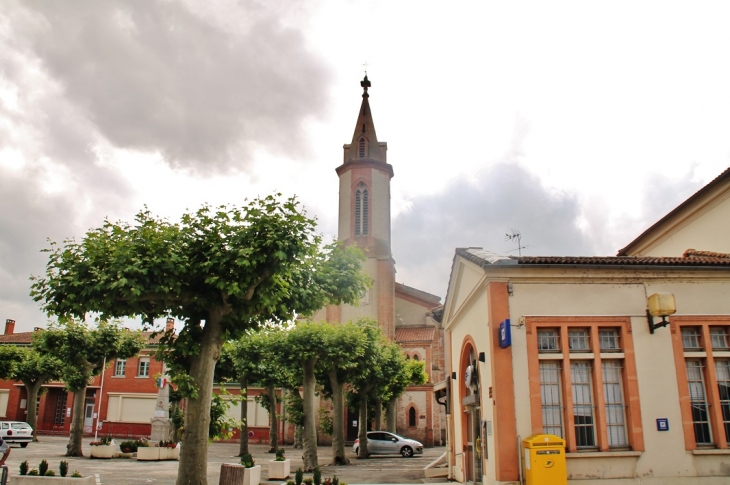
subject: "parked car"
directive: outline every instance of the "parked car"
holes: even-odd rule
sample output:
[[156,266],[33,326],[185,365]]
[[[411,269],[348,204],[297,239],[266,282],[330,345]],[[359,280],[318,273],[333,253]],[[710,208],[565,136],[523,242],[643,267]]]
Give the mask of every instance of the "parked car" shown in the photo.
[[5,441],[9,443],[15,443],[20,444],[21,447],[26,448],[33,438],[33,429],[27,422],[7,421],[2,421],[0,424],[0,436]]
[[[423,454],[423,445],[418,441],[403,437],[393,433],[382,431],[371,431],[367,433],[367,449],[370,454],[400,454],[404,457],[411,457],[415,454]],[[360,444],[358,438],[354,443],[353,448],[353,452],[358,456]]]

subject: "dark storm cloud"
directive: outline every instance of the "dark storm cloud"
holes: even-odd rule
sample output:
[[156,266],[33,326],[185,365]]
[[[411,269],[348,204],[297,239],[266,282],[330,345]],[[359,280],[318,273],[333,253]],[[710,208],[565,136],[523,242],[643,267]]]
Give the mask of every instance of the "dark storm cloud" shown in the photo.
[[472,179],[461,177],[450,184],[444,191],[413,199],[410,210],[400,214],[393,222],[393,250],[399,271],[397,281],[437,294],[444,298],[455,247],[480,247],[504,255],[517,255],[517,242],[505,241],[505,234],[518,229],[522,235],[523,255],[588,255],[593,253],[593,245],[577,226],[580,210],[576,196],[551,192],[544,187],[539,179],[517,164],[500,163],[483,170]]
[[174,166],[194,169],[203,173],[233,167],[244,169],[251,151],[260,148],[284,154],[307,151],[301,124],[307,117],[319,115],[324,108],[328,73],[318,56],[307,50],[302,33],[293,27],[284,26],[276,3],[241,2],[227,13],[229,28],[224,28],[209,17],[203,17],[189,10],[183,2],[136,0],[121,2],[77,1],[71,2],[46,1],[23,1],[18,8],[32,9],[32,14],[16,15],[16,29],[21,39],[27,39],[26,48],[41,60],[42,66],[62,88],[66,96],[101,135],[117,147],[146,151],[158,151]]

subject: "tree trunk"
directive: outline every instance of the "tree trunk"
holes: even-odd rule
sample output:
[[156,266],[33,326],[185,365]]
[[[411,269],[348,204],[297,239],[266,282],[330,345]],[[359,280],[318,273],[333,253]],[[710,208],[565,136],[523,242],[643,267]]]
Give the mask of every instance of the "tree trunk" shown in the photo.
[[27,381],[22,381],[26,389],[27,397],[27,415],[26,419],[28,424],[33,428],[33,442],[38,442],[36,430],[37,424],[36,402],[42,385],[46,380],[45,376],[33,382]]
[[278,428],[277,405],[276,391],[274,384],[267,385],[267,392],[269,395],[269,405],[270,427],[270,448],[269,453],[276,452],[278,449]]
[[304,430],[303,426],[297,425],[295,425],[294,434],[294,443],[293,445],[294,449],[303,449],[303,438]]
[[382,430],[381,429],[382,417],[382,402],[380,398],[376,398],[375,421],[375,425],[374,429],[378,431]]
[[244,483],[245,468],[237,464],[223,463],[221,466],[219,482],[219,485],[239,485]]
[[87,386],[85,386],[74,393],[74,400],[72,414],[72,420],[70,428],[69,441],[67,448],[67,452],[65,456],[79,457],[83,457],[82,445],[85,404]]
[[344,415],[344,408],[343,385],[338,381],[336,370],[329,370],[328,375],[332,389],[333,411],[333,427],[332,444],[333,458],[332,465],[346,465],[350,463],[345,454]]
[[369,458],[369,454],[367,446],[367,432],[368,418],[367,414],[368,396],[366,391],[360,395],[359,416],[359,428],[358,432],[359,446],[358,458]]
[[248,407],[247,386],[247,377],[242,375],[240,379],[241,395],[242,398],[241,403],[241,419],[242,425],[240,433],[240,443],[238,456],[243,456],[250,453],[249,445],[247,414]]
[[396,433],[396,405],[397,403],[396,399],[392,399],[387,402],[386,419],[386,430],[393,433]]
[[318,466],[317,449],[317,439],[315,419],[316,410],[315,401],[315,385],[316,383],[314,371],[316,359],[308,359],[303,364],[303,410],[305,418],[303,438],[304,453],[303,454],[303,468],[305,472],[311,471]]
[[209,433],[211,404],[214,372],[216,363],[220,357],[220,353],[223,342],[221,324],[223,313],[222,308],[210,311],[204,327],[199,354],[192,359],[190,369],[190,375],[198,391],[198,398],[188,398],[185,414],[185,424],[176,485],[207,485],[207,453]]

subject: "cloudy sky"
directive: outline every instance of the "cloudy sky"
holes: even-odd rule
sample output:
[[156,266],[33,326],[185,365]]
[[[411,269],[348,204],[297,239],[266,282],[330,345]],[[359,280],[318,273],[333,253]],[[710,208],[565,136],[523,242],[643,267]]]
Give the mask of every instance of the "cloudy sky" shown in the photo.
[[326,236],[336,234],[338,181],[334,169],[341,163],[343,143],[350,142],[359,108],[364,62],[372,83],[370,101],[380,141],[387,141],[395,176],[392,182],[393,249],[400,281],[444,297],[455,247],[479,246],[504,254],[516,254],[516,244],[503,237],[514,230],[522,233],[523,255],[612,255],[652,223],[730,165],[730,3],[697,1],[525,2],[394,0],[310,0],[303,2],[264,0],[172,1],[6,0],[0,13],[0,319],[15,318],[18,332],[45,325],[46,318],[28,296],[30,275],[44,272],[46,239],[61,240],[102,224],[104,217],[128,220],[146,203],[153,212],[173,219],[202,204],[241,203],[246,198],[278,191],[299,196]]

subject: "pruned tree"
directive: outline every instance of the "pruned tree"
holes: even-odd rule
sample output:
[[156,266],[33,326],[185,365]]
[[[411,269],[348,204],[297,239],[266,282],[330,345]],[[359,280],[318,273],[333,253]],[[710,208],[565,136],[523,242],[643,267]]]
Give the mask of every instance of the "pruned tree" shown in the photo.
[[56,358],[63,363],[59,373],[68,391],[74,394],[72,418],[66,456],[83,456],[82,444],[84,416],[84,407],[86,400],[86,391],[91,379],[103,371],[104,363],[118,358],[125,359],[137,355],[146,343],[140,331],[131,331],[116,324],[101,321],[96,328],[91,328],[84,324],[68,321],[51,325],[45,330],[37,333],[34,337],[34,346],[40,351]]
[[137,215],[134,224],[105,222],[102,227],[89,231],[81,242],[67,241],[63,246],[51,245],[45,277],[34,278],[31,294],[50,315],[82,317],[89,312],[98,312],[102,317],[141,316],[146,323],[166,314],[184,321],[185,326],[178,335],[166,334],[161,343],[161,351],[169,366],[171,379],[187,399],[186,415],[177,485],[206,484],[208,435],[214,370],[225,341],[238,338],[245,330],[265,321],[287,321],[297,314],[310,313],[328,304],[355,303],[368,281],[360,269],[364,256],[355,249],[332,245],[322,248],[312,219],[308,218],[295,199],[282,200],[278,195],[252,200],[243,208],[206,206],[193,213],[185,213],[178,224],[155,218],[146,209]]
[[[37,412],[35,404],[38,398],[42,385],[50,381],[60,379],[63,365],[59,359],[54,356],[31,347],[17,347],[15,353],[15,359],[11,374],[2,377],[22,382],[26,390],[27,402],[27,414],[26,419],[28,423],[34,430],[33,440],[37,441],[36,431],[37,427]],[[7,356],[1,355],[0,360],[2,360]]]

